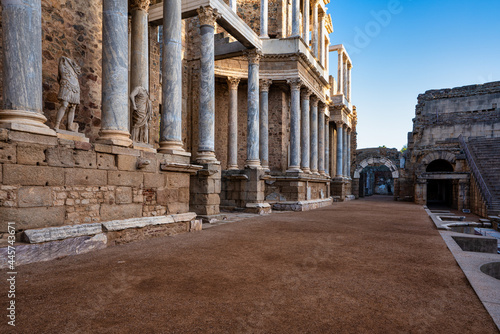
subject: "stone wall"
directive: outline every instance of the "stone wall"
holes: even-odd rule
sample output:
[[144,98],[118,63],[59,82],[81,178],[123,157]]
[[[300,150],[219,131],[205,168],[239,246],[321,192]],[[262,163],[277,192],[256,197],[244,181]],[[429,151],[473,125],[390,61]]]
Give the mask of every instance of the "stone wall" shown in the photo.
[[70,225],[139,217],[156,216],[189,212],[189,173],[183,172],[162,171],[160,167],[161,163],[188,163],[188,158],[175,158],[171,156],[106,145],[77,142],[0,129],[0,214],[2,221],[0,232],[5,233],[7,221],[15,221],[19,230],[53,226]]

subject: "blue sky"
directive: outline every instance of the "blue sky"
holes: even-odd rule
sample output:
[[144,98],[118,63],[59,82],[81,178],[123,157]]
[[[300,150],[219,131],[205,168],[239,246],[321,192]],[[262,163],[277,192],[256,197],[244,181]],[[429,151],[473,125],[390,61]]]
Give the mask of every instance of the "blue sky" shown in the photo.
[[[500,0],[331,0],[327,10],[332,16],[334,31],[330,36],[332,44],[344,44],[353,62],[352,79],[352,103],[357,106],[358,118],[358,148],[385,146],[401,149],[407,142],[407,133],[412,130],[417,95],[431,89],[449,88],[500,80]],[[336,77],[337,55],[334,51],[330,55],[330,74]]]

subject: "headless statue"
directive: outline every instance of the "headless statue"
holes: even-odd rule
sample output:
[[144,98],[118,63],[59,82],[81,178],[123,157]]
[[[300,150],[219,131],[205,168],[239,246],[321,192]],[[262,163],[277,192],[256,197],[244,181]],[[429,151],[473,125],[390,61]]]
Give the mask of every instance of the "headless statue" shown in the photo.
[[78,76],[81,72],[80,67],[71,59],[64,56],[60,58],[59,65],[58,80],[60,87],[58,95],[58,99],[62,103],[58,111],[55,129],[59,129],[61,121],[69,107],[67,125],[67,130],[77,132],[78,130],[78,124],[74,123],[74,119],[76,107],[80,104],[80,87],[78,79]]
[[151,101],[148,92],[143,86],[138,86],[131,92],[130,97],[132,104],[133,109],[132,120],[132,140],[136,142],[149,143],[149,123],[152,118],[152,110]]

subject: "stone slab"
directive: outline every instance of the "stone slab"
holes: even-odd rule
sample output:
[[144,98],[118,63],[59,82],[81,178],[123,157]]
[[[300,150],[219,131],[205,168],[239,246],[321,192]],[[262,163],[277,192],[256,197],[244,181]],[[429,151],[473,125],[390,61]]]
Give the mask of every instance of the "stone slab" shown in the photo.
[[187,213],[185,214],[170,215],[164,216],[148,217],[144,217],[121,220],[116,220],[104,222],[103,221],[102,225],[105,231],[118,231],[133,228],[141,228],[152,225],[159,225],[190,221],[196,218],[196,213]]
[[48,187],[21,187],[18,191],[18,207],[44,207],[51,206],[52,202],[51,189]]
[[58,129],[57,131],[56,129],[57,136],[58,138],[63,139],[75,141],[79,141],[89,143],[89,138],[86,138],[84,134],[82,133],[75,132]]
[[96,143],[94,145],[95,152],[99,152],[113,154],[117,155],[118,154],[129,155],[138,157],[139,155],[140,157],[140,151],[129,148],[116,146],[114,145],[107,145]]
[[143,173],[141,172],[114,171],[113,171],[108,171],[108,185],[124,186],[128,186],[139,187],[143,184]]
[[42,144],[52,146],[58,145],[58,140],[54,131],[54,135],[49,135],[41,134],[33,132],[15,131],[9,131],[9,139],[13,142],[26,142],[38,144]]
[[3,183],[6,185],[14,185],[47,186],[57,186],[64,185],[64,169],[62,168],[39,166],[31,166],[21,165],[5,164],[3,169]]
[[27,239],[30,243],[39,243],[65,239],[74,237],[94,235],[98,234],[102,232],[102,225],[99,223],[95,223],[93,224],[86,224],[66,226],[54,227],[39,229],[26,230],[24,233]]
[[[61,241],[55,241],[38,244],[32,244],[16,246],[16,266],[32,263],[52,260],[61,257],[81,254],[96,250],[107,248],[107,239],[106,235],[101,233],[94,236],[84,236],[73,238],[65,239]],[[0,248],[0,268],[7,268],[8,265],[7,260],[7,248]]]
[[64,170],[65,180],[66,185],[85,185],[102,186],[107,184],[107,171],[103,170],[82,169],[72,168],[68,168]]
[[16,131],[43,135],[47,136],[56,137],[56,132],[53,130],[47,127],[41,127],[30,125],[19,123],[4,123],[0,125],[1,128],[5,128]]
[[22,208],[10,208],[0,207],[0,233],[3,233],[7,232],[7,222],[10,221],[16,222],[16,230],[24,230],[28,229],[39,228],[62,225],[64,223],[66,210],[62,205],[58,207],[44,207]]

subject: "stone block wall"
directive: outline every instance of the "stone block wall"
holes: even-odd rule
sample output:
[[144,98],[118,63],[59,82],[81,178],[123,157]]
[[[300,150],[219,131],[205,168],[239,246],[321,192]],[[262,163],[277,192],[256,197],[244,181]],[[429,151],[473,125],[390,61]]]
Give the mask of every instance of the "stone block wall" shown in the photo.
[[159,164],[167,162],[181,164],[189,163],[189,159],[105,145],[70,141],[55,138],[0,129],[0,193],[0,233],[6,233],[6,221],[16,221],[18,230],[55,226],[80,224],[130,218],[156,216],[189,212],[189,172],[162,171]]
[[278,202],[301,201],[324,199],[328,198],[328,181],[317,179],[316,180],[312,177],[307,180],[296,178],[298,179],[286,178],[272,178],[266,181],[265,198],[267,202],[273,203]]

